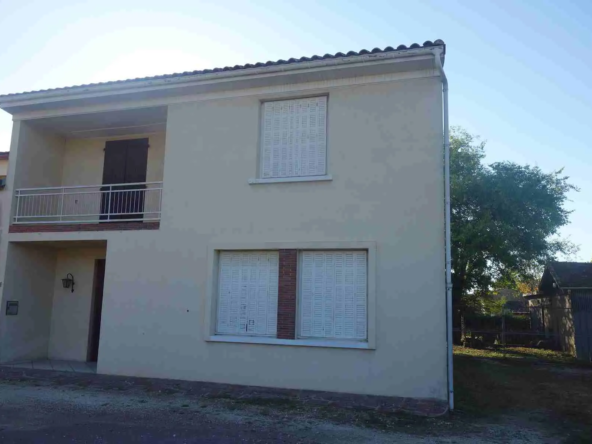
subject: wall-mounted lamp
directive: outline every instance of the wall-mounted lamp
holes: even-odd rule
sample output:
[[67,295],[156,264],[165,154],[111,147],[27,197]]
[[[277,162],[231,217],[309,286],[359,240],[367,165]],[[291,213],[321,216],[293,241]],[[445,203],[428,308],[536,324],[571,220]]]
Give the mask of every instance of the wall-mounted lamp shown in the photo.
[[67,273],[66,278],[62,278],[63,288],[67,288],[66,289],[71,287],[71,292],[74,292],[74,286],[75,284],[73,275],[71,273]]

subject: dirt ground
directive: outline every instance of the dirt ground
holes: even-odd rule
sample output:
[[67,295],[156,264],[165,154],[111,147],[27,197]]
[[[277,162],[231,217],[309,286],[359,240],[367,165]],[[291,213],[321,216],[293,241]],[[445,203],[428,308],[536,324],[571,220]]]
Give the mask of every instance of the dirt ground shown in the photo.
[[239,398],[221,392],[195,395],[186,384],[175,381],[60,373],[48,371],[0,369],[0,444],[25,442],[44,443],[275,443],[480,443],[519,443],[592,442],[592,367],[537,356],[497,357],[483,353],[475,355],[459,349],[456,359],[457,410],[453,414],[431,419],[369,410],[351,409],[286,400],[253,397]]
[[592,442],[592,365],[575,359],[568,355],[560,352],[523,348],[509,348],[505,350],[477,350],[458,347],[455,351],[455,391],[457,408],[454,415],[465,415],[477,422],[484,421],[495,421],[523,423],[538,430],[559,442]]

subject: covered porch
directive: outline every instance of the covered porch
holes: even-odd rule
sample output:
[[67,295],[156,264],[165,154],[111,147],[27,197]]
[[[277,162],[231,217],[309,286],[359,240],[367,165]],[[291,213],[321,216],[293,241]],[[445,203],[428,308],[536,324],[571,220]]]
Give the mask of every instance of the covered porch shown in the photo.
[[89,240],[85,241],[53,241],[9,242],[4,281],[2,287],[2,312],[0,316],[0,364],[33,369],[42,368],[46,369],[83,372],[96,371],[96,364],[100,355],[100,336],[103,302],[103,289],[105,276],[107,240]]

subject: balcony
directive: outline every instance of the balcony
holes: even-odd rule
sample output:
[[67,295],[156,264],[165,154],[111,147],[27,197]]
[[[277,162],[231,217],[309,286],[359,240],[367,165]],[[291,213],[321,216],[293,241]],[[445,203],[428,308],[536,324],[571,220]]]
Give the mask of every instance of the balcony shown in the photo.
[[145,182],[141,183],[112,184],[106,185],[32,188],[16,189],[15,194],[15,209],[12,224],[67,224],[129,222],[160,222],[162,195],[162,182]]
[[10,215],[3,220],[10,223],[9,233],[81,231],[134,230],[158,229],[160,224],[166,135],[166,107],[157,107],[64,116],[20,121],[15,129],[17,136],[12,141],[17,144],[14,172],[6,185],[11,196]]

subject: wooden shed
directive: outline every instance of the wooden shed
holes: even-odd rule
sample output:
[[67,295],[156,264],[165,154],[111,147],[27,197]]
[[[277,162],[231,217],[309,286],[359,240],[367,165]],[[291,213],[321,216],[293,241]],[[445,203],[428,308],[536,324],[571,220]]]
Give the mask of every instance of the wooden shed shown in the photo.
[[581,360],[592,361],[592,263],[568,262],[553,262],[546,267],[539,285],[539,293],[536,297],[542,305],[547,307],[550,324],[555,338],[561,349],[572,354]]

